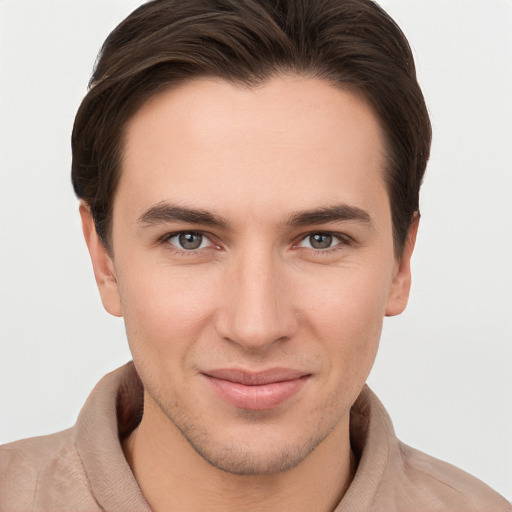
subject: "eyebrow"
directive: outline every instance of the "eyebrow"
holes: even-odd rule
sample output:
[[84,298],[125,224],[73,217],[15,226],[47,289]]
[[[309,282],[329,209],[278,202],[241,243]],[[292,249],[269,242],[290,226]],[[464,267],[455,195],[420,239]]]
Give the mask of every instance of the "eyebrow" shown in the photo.
[[316,225],[341,221],[357,221],[372,226],[372,221],[370,215],[364,210],[360,208],[343,203],[334,206],[304,211],[300,211],[291,215],[288,220],[288,224],[295,227],[299,227],[309,225]]
[[[213,227],[225,229],[229,228],[229,222],[224,218],[205,210],[178,206],[163,202],[149,208],[149,209],[140,215],[137,221],[138,224],[155,225],[179,221],[187,223],[205,225]],[[337,205],[292,213],[287,220],[286,224],[293,227],[300,227],[310,225],[317,225],[342,221],[357,221],[370,226],[372,225],[371,217],[366,211],[360,208],[343,203]]]
[[137,221],[139,224],[154,225],[179,221],[194,224],[200,224],[220,228],[227,228],[229,224],[227,220],[219,216],[213,214],[205,210],[198,209],[194,209],[172,205],[164,202],[156,205],[150,208],[140,215]]

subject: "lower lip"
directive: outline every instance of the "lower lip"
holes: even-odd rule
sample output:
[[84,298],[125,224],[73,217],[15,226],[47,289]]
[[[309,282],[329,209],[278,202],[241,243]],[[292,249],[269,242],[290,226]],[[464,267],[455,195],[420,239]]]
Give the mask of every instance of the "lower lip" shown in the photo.
[[292,397],[300,391],[308,379],[308,375],[297,379],[260,385],[247,385],[216,378],[210,376],[206,376],[217,394],[224,400],[238,408],[247,410],[258,411],[268,410],[276,407]]

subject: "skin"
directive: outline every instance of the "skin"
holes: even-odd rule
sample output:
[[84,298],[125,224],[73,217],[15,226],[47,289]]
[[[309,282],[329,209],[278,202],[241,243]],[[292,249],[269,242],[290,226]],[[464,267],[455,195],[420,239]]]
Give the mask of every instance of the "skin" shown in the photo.
[[[252,89],[213,79],[196,80],[157,95],[129,121],[120,184],[114,200],[111,254],[100,243],[87,205],[81,205],[84,232],[104,306],[113,315],[124,316],[130,349],[146,391],[142,423],[125,442],[124,449],[141,489],[153,510],[333,510],[345,492],[355,472],[349,439],[349,410],[365,383],[376,354],[384,316],[400,314],[406,306],[410,285],[410,262],[417,226],[414,222],[403,255],[397,260],[394,254],[389,199],[383,179],[384,153],[380,124],[366,102],[323,81],[283,75]],[[245,410],[221,399],[205,376],[211,369],[228,368],[259,371],[277,367],[297,370],[308,376],[299,391],[279,405],[265,410]],[[218,224],[195,218],[176,219],[176,207],[208,212]],[[191,250],[180,248],[179,233],[202,233],[201,247]],[[335,207],[338,214],[322,219],[303,213]],[[314,244],[318,233],[326,248]]]

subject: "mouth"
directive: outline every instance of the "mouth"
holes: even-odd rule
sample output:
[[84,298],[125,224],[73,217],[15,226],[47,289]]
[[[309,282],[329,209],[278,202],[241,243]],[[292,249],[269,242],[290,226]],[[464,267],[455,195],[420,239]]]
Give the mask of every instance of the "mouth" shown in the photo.
[[220,398],[239,409],[255,411],[260,411],[272,409],[288,400],[301,391],[311,375],[296,370],[281,368],[276,368],[258,372],[249,372],[237,369],[218,369],[202,373],[213,389]]

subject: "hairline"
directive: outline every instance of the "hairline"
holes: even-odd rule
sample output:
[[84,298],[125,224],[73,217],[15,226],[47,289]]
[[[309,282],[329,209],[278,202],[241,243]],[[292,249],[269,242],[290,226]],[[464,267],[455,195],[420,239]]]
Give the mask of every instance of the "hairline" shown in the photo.
[[[394,158],[392,146],[386,129],[374,103],[369,96],[362,88],[353,84],[340,82],[328,77],[328,73],[314,70],[300,70],[294,69],[290,66],[276,66],[273,71],[268,72],[265,76],[245,78],[223,76],[212,73],[198,73],[194,75],[181,77],[174,81],[162,82],[150,92],[149,97],[141,97],[134,109],[126,118],[122,127],[119,132],[119,138],[116,148],[117,163],[114,184],[114,191],[111,197],[109,213],[106,217],[106,224],[104,228],[105,237],[100,236],[101,241],[110,256],[113,256],[112,236],[114,205],[123,171],[123,162],[126,151],[128,132],[131,123],[139,112],[162,95],[174,89],[185,86],[198,81],[210,81],[224,82],[245,89],[254,89],[265,86],[272,78],[295,78],[309,80],[320,80],[341,91],[346,92],[365,104],[370,110],[379,127],[383,151],[382,176],[386,190],[391,215],[393,215],[391,187],[389,179],[393,172]],[[406,240],[400,241],[395,223],[392,217],[392,234],[395,259],[399,261],[405,248]],[[409,227],[413,222],[415,217],[420,215],[417,210],[410,220]],[[93,83],[91,89],[98,85]]]

